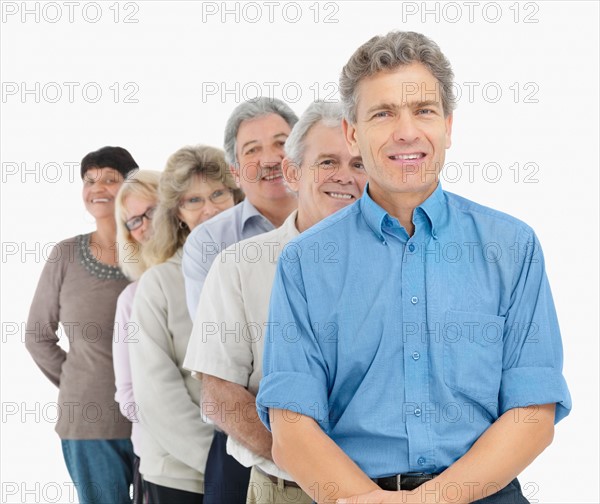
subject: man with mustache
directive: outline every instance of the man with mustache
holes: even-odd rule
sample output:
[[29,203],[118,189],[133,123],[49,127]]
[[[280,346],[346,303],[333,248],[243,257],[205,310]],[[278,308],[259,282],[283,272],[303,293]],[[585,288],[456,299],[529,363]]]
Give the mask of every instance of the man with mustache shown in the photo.
[[[531,228],[521,221],[443,190],[438,177],[451,141],[454,102],[451,65],[434,42],[415,32],[394,32],[369,40],[352,55],[340,76],[345,138],[352,153],[362,156],[369,182],[359,202],[320,222],[290,242],[281,254],[273,287],[264,356],[264,374],[256,401],[262,421],[273,431],[273,460],[318,502],[359,503],[526,503],[516,476],[553,441],[554,424],[570,413],[571,399],[562,371],[562,342],[539,241]],[[336,262],[313,261],[310,253],[328,243],[337,244]]]
[[[242,103],[234,109],[226,124],[224,143],[226,159],[238,185],[246,195],[245,200],[229,210],[222,212],[193,230],[186,240],[182,264],[185,281],[186,299],[190,316],[194,321],[203,285],[212,262],[221,250],[239,241],[278,228],[297,206],[296,196],[286,188],[280,167],[284,156],[284,144],[298,117],[283,101],[273,98],[261,97],[255,100]],[[204,504],[216,504],[244,502],[250,474],[248,468],[242,466],[226,453],[227,435],[217,429],[208,457],[205,479]]]
[[[286,503],[309,504],[313,502],[289,476],[273,463],[271,455],[272,437],[257,417],[255,398],[262,373],[263,336],[268,318],[269,300],[278,257],[287,242],[326,217],[358,200],[363,193],[366,177],[360,156],[349,154],[341,129],[342,109],[338,103],[315,102],[309,106],[293,129],[285,145],[286,157],[283,161],[283,173],[288,185],[298,196],[298,210],[291,213],[282,226],[274,230],[237,243],[223,252],[213,263],[204,285],[184,365],[188,369],[202,373],[204,414],[228,434],[228,450],[243,465],[252,467],[247,504],[273,504]],[[334,252],[334,243],[315,253],[324,257]]]

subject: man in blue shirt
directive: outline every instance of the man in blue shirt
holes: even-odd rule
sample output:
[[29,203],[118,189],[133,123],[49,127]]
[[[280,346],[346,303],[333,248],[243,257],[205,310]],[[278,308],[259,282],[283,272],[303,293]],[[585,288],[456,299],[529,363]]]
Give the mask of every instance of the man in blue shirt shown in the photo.
[[572,403],[562,372],[562,343],[540,246],[532,229],[519,220],[442,190],[438,177],[451,141],[453,103],[451,66],[437,45],[425,36],[410,32],[394,32],[372,39],[358,49],[341,72],[340,89],[345,109],[344,131],[351,153],[362,156],[369,182],[362,199],[328,218],[290,242],[280,257],[272,293],[262,381],[256,403],[262,420],[273,433],[273,459],[319,502],[446,502],[527,503],[515,477],[553,441],[554,423],[568,415]]

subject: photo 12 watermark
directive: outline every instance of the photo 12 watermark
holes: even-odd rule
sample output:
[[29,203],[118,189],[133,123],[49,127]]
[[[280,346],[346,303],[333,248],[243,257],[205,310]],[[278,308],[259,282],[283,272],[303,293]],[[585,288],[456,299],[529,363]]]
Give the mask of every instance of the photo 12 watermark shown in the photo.
[[24,321],[5,321],[2,322],[2,344],[17,342],[25,344],[28,340],[32,343],[67,341],[71,344],[74,343],[76,337],[82,339],[87,344],[93,344],[102,342],[107,338],[111,339],[113,343],[137,344],[140,340],[140,326],[135,322],[131,321],[122,323],[116,322],[111,326],[107,327],[93,321],[81,321],[37,322],[29,324]]
[[66,23],[70,24],[77,23],[87,23],[94,24],[103,22],[131,24],[139,23],[140,4],[136,2],[124,1],[81,2],[77,1],[48,2],[14,1],[2,1],[0,4],[2,24],[29,23],[45,23],[49,24]]
[[113,103],[136,104],[140,103],[139,97],[140,85],[134,81],[104,83],[93,81],[81,82],[77,81],[49,82],[3,81],[1,93],[2,103],[38,104],[43,103],[53,104],[60,103],[86,103],[90,104],[105,103]]
[[340,9],[340,4],[332,1],[294,2],[263,1],[259,2],[224,2],[202,1],[201,6],[202,10],[201,17],[202,23],[238,24],[242,23],[251,24],[263,23],[267,24],[282,23],[295,24],[300,22],[321,23],[328,24],[341,22],[338,16]]
[[[315,101],[336,102],[340,101],[339,84],[333,81],[303,83],[296,81],[251,81],[247,82],[237,81],[230,82],[204,81],[201,85],[201,97],[202,103],[214,102],[221,103],[238,103],[255,101],[264,96],[270,100],[281,99],[288,103],[293,104],[305,98]],[[454,103],[468,103],[505,104],[512,103],[535,104],[540,103],[540,85],[536,82],[524,79],[508,81],[473,81],[453,82],[451,88],[455,98]],[[440,96],[439,84],[429,90],[423,83],[413,82],[405,82],[402,89],[402,101],[411,99],[425,101]]]
[[403,1],[399,2],[401,9],[401,23],[415,22],[428,23],[444,23],[455,24],[459,22],[476,23],[482,22],[490,24],[495,24],[500,22],[521,23],[528,24],[539,23],[540,7],[537,2],[510,1],[492,2],[466,1],[428,2]]

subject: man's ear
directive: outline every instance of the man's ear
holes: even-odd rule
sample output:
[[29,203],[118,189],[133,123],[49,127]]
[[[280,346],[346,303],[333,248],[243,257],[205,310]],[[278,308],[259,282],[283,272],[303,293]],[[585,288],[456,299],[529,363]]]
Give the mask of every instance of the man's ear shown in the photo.
[[451,137],[453,121],[453,114],[451,113],[445,118],[446,134],[446,146],[445,144],[446,149],[450,148],[451,144]]
[[231,165],[231,163],[229,166],[229,170],[234,179],[235,182],[237,187],[241,189],[240,182],[240,170],[239,166]]
[[295,163],[286,156],[282,161],[282,172],[285,180],[289,188],[293,191],[298,193],[298,183],[300,178],[301,172],[301,168]]
[[356,131],[355,127],[344,118],[342,120],[342,129],[345,140],[350,153],[353,156],[359,156],[361,155],[356,138]]

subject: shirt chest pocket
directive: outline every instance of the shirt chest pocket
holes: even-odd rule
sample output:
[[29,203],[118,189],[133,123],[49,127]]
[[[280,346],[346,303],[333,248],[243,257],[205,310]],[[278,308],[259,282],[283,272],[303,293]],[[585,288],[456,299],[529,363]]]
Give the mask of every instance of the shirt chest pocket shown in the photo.
[[505,319],[500,316],[450,310],[446,312],[444,331],[444,380],[447,386],[453,389],[481,402],[497,402],[502,372],[503,335]]

